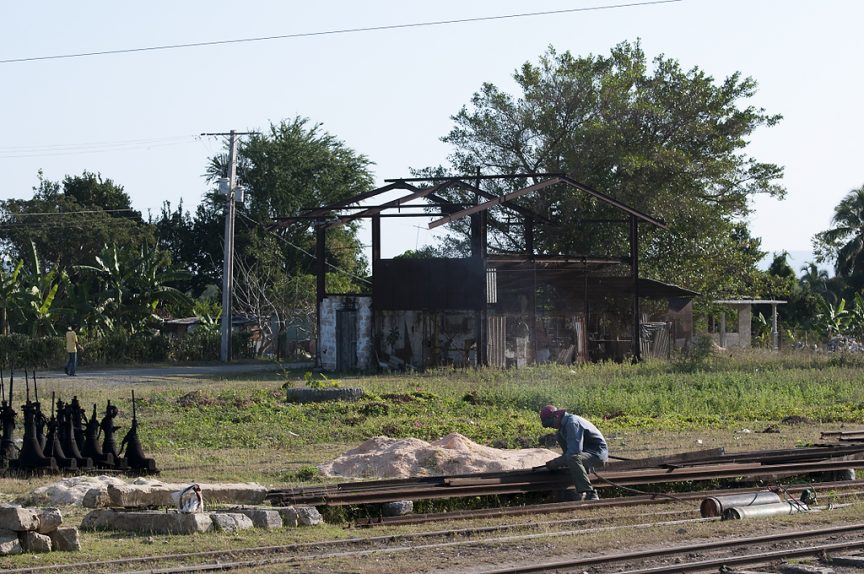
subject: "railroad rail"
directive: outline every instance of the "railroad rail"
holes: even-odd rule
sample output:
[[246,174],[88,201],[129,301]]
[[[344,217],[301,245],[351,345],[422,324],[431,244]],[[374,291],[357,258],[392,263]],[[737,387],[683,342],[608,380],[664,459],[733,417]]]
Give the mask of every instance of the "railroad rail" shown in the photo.
[[[667,564],[651,567],[620,571],[619,574],[672,574],[706,572],[715,572],[720,568],[734,566],[756,566],[778,561],[810,556],[816,556],[832,552],[864,549],[864,540],[860,536],[864,529],[864,523],[844,526],[785,533],[748,538],[727,539],[692,545],[686,545],[615,554],[611,554],[560,561],[518,565],[500,569],[487,570],[480,574],[526,574],[540,572],[558,572],[592,567],[599,570],[621,563],[640,563],[648,559],[665,560],[676,559],[674,564]],[[803,547],[797,544],[781,550],[755,551],[745,554],[740,553],[741,548],[775,545],[781,542],[799,542],[803,539],[820,538],[827,540],[844,535],[852,536],[847,541],[829,542]],[[691,555],[707,552],[738,551],[734,554],[705,560],[695,560]]]
[[[327,569],[326,560],[350,560],[356,567],[363,558],[408,553],[432,552],[440,561],[441,552],[479,546],[506,547],[537,540],[548,540],[558,537],[577,537],[604,530],[655,529],[659,526],[685,525],[719,520],[715,518],[695,518],[619,526],[597,527],[483,538],[477,536],[479,529],[445,530],[406,536],[385,536],[362,539],[334,540],[281,546],[244,548],[82,563],[63,564],[6,570],[6,574],[28,574],[76,572],[84,571],[97,572],[107,568],[112,572],[126,574],[166,574],[255,569],[277,565],[299,565],[314,560],[319,569]],[[721,566],[757,565],[773,561],[833,552],[864,549],[864,523],[843,526],[781,533],[764,536],[729,538],[710,542],[621,553],[605,554],[568,560],[517,565],[485,571],[481,574],[514,574],[535,572],[585,570],[607,571],[614,566],[616,571],[628,574],[657,574],[714,571]],[[675,561],[671,566],[645,567],[645,561]],[[422,537],[441,537],[447,541],[417,543]],[[144,570],[125,570],[124,566],[145,565],[154,565]],[[211,562],[176,565],[179,562],[202,558]],[[802,547],[801,540],[817,539],[816,543]],[[176,564],[162,569],[155,566],[160,564]],[[452,541],[452,536],[463,536],[464,540]],[[503,529],[499,526],[484,529],[488,531]],[[769,545],[771,552],[760,550]],[[621,571],[630,566],[639,568]],[[717,556],[721,551],[729,554]]]
[[[97,572],[104,568],[116,573],[120,567],[148,564],[174,563],[199,559],[214,560],[216,562],[129,572],[125,574],[207,571],[241,569],[257,565],[299,562],[317,559],[358,556],[380,553],[408,552],[420,548],[436,549],[483,543],[476,535],[517,530],[540,530],[555,526],[584,524],[590,521],[585,518],[564,519],[458,529],[438,530],[407,534],[338,539],[274,546],[262,546],[156,555],[130,558],[26,567],[3,570],[3,574],[34,574],[90,571]],[[613,522],[626,516],[612,515],[591,519],[590,529],[583,529],[520,535],[487,539],[491,544],[505,540],[528,540],[540,537],[570,536],[591,532],[638,528],[654,528],[664,525],[680,525],[719,520],[715,518],[706,519],[696,516],[697,512],[693,509],[685,511],[672,511],[665,513],[651,513],[652,518],[663,516],[670,519],[625,525],[597,526],[598,521]],[[245,555],[258,557],[245,560],[223,561]],[[439,543],[422,541],[437,538],[445,540]],[[464,537],[464,541],[452,541],[454,537]],[[275,559],[265,557],[279,554]]]
[[[521,506],[419,514],[410,514],[399,516],[368,518],[355,521],[352,526],[362,528],[408,525],[445,521],[456,521],[542,514],[567,513],[586,509],[626,507],[641,505],[650,505],[699,500],[714,496],[723,496],[739,494],[755,494],[765,488],[733,488],[674,493],[654,493],[625,497],[607,498],[596,501],[547,503]],[[833,481],[791,485],[781,489],[790,495],[798,495],[806,489],[814,490],[820,495],[829,490],[837,496],[864,496],[864,479],[854,481]]]
[[[645,486],[667,483],[712,481],[722,479],[776,480],[793,476],[831,472],[864,467],[864,444],[856,444],[717,455],[713,452],[705,457],[669,462],[669,456],[655,466],[639,467],[640,461],[625,461],[611,464],[597,474],[596,488]],[[570,483],[567,471],[552,471],[540,469],[460,475],[341,483],[321,486],[270,490],[266,499],[277,505],[304,504],[339,506],[383,503],[401,500],[417,500],[559,491]],[[646,459],[653,464],[657,459]]]

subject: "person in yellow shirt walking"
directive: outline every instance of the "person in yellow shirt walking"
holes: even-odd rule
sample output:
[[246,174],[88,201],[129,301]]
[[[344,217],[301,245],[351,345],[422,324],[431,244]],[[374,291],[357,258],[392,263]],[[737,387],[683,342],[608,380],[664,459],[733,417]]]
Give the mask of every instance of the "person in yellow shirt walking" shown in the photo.
[[66,348],[68,355],[68,361],[65,370],[66,374],[70,376],[76,376],[77,358],[77,354],[79,347],[77,334],[73,325],[69,325],[66,334]]

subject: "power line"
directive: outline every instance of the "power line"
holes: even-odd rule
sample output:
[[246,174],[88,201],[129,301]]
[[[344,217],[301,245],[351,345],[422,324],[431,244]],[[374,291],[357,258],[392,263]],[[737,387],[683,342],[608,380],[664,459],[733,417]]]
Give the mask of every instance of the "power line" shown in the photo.
[[196,140],[198,136],[189,135],[150,139],[109,142],[70,144],[48,144],[41,146],[26,146],[11,148],[0,148],[0,159],[10,159],[34,157],[42,157],[130,151],[185,144]]
[[84,214],[107,213],[112,213],[133,212],[136,210],[129,208],[125,208],[121,209],[106,209],[73,211],[59,212],[25,212],[15,213],[10,211],[7,215],[11,217],[28,216],[60,216]]
[[212,46],[321,36],[425,27],[482,22],[542,16],[647,6],[676,3],[685,0],[649,0],[649,1],[625,3],[557,10],[520,13],[494,16],[489,16],[387,25],[374,26],[267,36],[177,44],[160,45],[137,48],[121,49],[28,57],[6,59],[0,60],[0,64],[4,64],[110,55]]
[[[270,230],[266,231],[291,247],[308,256],[313,260],[317,259],[316,255],[293,243],[276,233]],[[354,274],[333,264],[325,260],[325,264],[332,269],[364,283],[371,285],[371,282],[367,279]],[[266,228],[261,222],[257,221],[245,214],[238,211],[237,214],[241,217],[256,225]]]

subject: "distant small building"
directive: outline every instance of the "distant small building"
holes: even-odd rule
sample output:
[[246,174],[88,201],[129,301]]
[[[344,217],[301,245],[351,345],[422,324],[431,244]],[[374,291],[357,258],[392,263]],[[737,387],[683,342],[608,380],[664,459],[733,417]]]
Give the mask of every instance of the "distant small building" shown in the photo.
[[737,314],[737,320],[733,330],[727,328],[725,314],[720,314],[720,319],[716,331],[712,333],[712,338],[721,348],[752,348],[752,305],[770,304],[772,308],[771,319],[772,328],[771,332],[772,350],[779,350],[779,338],[777,306],[788,303],[783,300],[742,298],[740,299],[727,299],[713,301],[717,304],[733,308]]

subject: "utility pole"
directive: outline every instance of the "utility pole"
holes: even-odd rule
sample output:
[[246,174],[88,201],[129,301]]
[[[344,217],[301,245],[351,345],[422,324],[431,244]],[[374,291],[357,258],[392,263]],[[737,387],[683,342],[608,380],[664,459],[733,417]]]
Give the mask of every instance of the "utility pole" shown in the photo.
[[220,190],[226,195],[225,216],[223,275],[222,302],[222,312],[220,328],[221,339],[220,352],[220,361],[225,362],[231,362],[231,351],[233,280],[234,231],[235,203],[238,199],[236,181],[236,136],[250,134],[258,132],[237,132],[232,130],[227,133],[202,133],[201,136],[229,136],[228,178],[220,178]]

